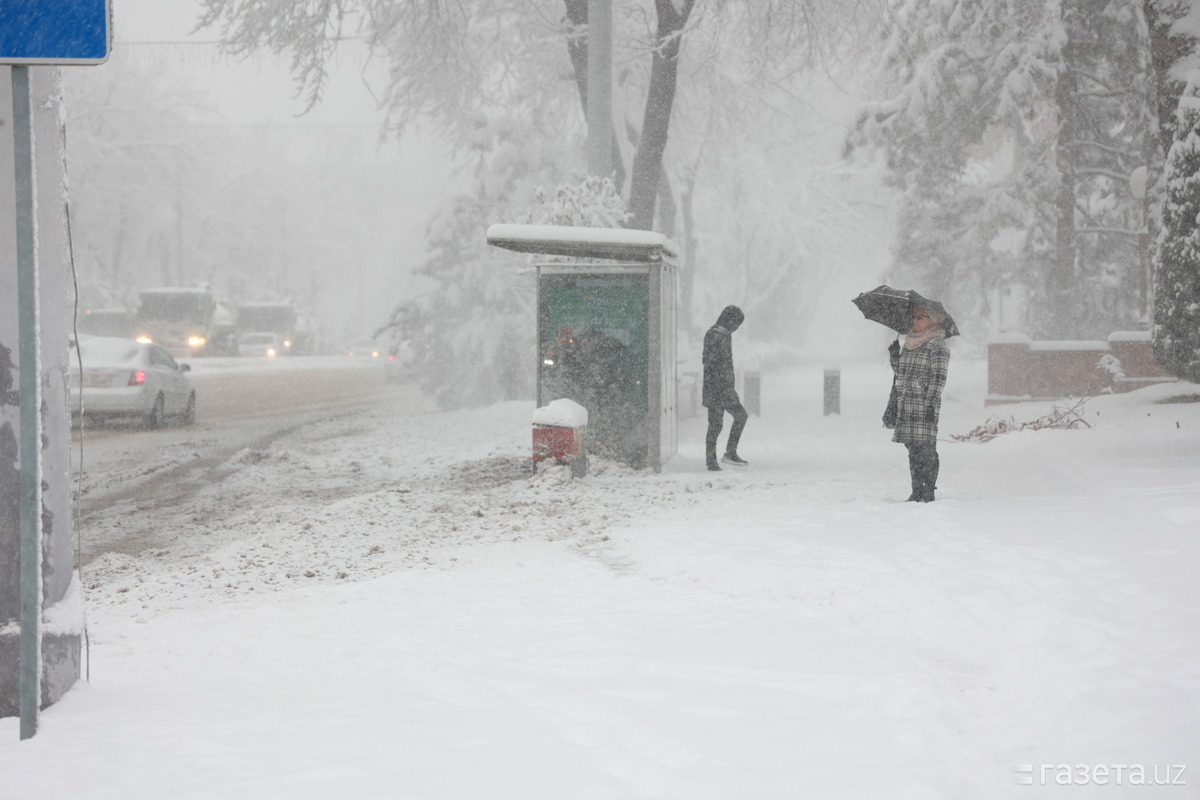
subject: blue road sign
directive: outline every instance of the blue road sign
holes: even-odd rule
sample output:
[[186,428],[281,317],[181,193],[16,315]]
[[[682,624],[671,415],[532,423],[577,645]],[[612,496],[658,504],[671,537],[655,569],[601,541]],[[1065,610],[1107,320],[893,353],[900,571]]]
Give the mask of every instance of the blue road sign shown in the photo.
[[110,0],[0,0],[0,64],[98,64],[108,59],[111,43],[110,20]]

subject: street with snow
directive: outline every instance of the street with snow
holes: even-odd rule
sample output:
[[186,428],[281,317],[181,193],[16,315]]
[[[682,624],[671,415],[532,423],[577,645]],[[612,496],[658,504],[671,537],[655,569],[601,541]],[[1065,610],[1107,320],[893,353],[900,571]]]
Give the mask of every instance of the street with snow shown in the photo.
[[[953,362],[942,420],[942,475],[935,504],[909,504],[906,453],[878,423],[891,375],[884,361],[843,366],[841,415],[823,416],[819,365],[765,373],[762,414],[751,418],[741,449],[751,466],[706,472],[701,417],[683,420],[679,453],[659,475],[596,460],[588,477],[573,481],[566,467],[529,472],[531,403],[511,401],[480,410],[434,412],[407,395],[389,391],[376,406],[308,426],[234,454],[216,479],[155,514],[162,541],[140,552],[97,556],[81,571],[88,626],[88,678],[43,714],[38,736],[20,743],[15,718],[0,720],[0,798],[323,798],[328,796],[439,798],[851,798],[1194,797],[1200,738],[1200,592],[1200,461],[1200,387],[1181,382],[1085,401],[1082,428],[1011,432],[986,443],[950,441],[992,418],[1032,420],[1052,410],[1048,402],[984,407],[984,364]],[[87,522],[82,537],[118,539],[131,508],[119,505]]]

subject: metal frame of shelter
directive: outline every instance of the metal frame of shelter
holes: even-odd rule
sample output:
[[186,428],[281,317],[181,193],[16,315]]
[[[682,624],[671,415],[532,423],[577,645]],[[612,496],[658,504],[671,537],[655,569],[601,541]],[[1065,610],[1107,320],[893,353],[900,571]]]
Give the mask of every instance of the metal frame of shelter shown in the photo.
[[[533,262],[537,272],[538,342],[552,341],[554,330],[543,312],[547,293],[553,290],[553,282],[567,276],[645,276],[645,312],[646,350],[644,384],[646,388],[645,431],[645,465],[657,471],[677,450],[677,292],[678,248],[669,238],[655,232],[617,229],[507,224],[489,226],[486,241],[491,245],[512,251],[547,257]],[[537,397],[543,398],[541,358],[539,353]]]

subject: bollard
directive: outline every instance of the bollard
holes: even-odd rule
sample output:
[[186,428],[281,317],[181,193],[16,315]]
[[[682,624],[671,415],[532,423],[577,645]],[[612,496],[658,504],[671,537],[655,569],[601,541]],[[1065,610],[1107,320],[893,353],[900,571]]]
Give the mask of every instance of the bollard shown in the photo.
[[691,371],[682,372],[683,379],[680,383],[680,394],[678,400],[678,406],[680,410],[680,417],[693,418],[701,415],[701,380],[700,373]]
[[761,404],[761,373],[757,371],[747,371],[744,376],[744,406],[748,412],[756,416],[760,416]]
[[824,372],[824,415],[840,414],[840,368],[827,368]]

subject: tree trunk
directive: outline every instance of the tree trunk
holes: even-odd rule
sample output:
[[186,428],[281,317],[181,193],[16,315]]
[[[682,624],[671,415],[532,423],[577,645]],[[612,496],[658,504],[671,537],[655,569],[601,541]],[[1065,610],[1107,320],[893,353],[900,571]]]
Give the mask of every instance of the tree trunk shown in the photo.
[[[587,58],[588,52],[586,35],[572,35],[567,40],[569,56],[571,61],[578,90],[585,115],[587,108]],[[567,20],[571,23],[576,32],[585,27],[588,20],[588,0],[564,0]]]
[[647,99],[639,145],[634,157],[631,177],[630,210],[633,216],[630,226],[636,229],[652,230],[663,155],[667,140],[671,113],[676,90],[678,58],[683,30],[695,0],[684,0],[677,11],[673,0],[655,0],[657,16],[657,46],[654,53]]
[[1044,301],[1034,325],[1036,333],[1054,338],[1069,338],[1075,335],[1085,297],[1075,295],[1077,289],[1076,192],[1075,159],[1079,156],[1077,115],[1082,112],[1077,97],[1079,89],[1077,76],[1073,69],[1077,66],[1078,44],[1072,40],[1071,15],[1079,10],[1073,6],[1063,10],[1068,39],[1064,44],[1061,53],[1062,59],[1055,89],[1055,104],[1058,122],[1056,138],[1056,160],[1059,182],[1054,201],[1056,229],[1053,260],[1050,265],[1050,274],[1046,276]]
[[1069,338],[1075,335],[1077,312],[1085,298],[1073,296],[1076,283],[1075,182],[1071,163],[1065,157],[1059,164],[1060,184],[1055,204],[1057,215],[1055,254],[1052,273],[1048,282],[1048,301],[1041,325],[1052,338]]
[[683,332],[690,333],[692,329],[692,308],[695,272],[694,267],[696,250],[698,245],[695,229],[694,200],[696,175],[692,169],[685,178],[684,186],[681,191],[680,200],[681,219],[684,239],[680,267],[678,271],[680,303],[678,311],[678,316]]
[[1075,154],[1070,144],[1075,140],[1072,116],[1076,111],[1074,101],[1074,80],[1069,69],[1068,46],[1063,49],[1066,66],[1059,75],[1056,90],[1056,103],[1059,121],[1057,137],[1057,163],[1060,183],[1055,197],[1056,227],[1054,261],[1046,285],[1047,296],[1038,326],[1044,333],[1054,338],[1068,338],[1075,334],[1077,310],[1084,298],[1071,296],[1076,283],[1075,176],[1072,160]]
[[677,211],[676,200],[673,192],[672,185],[669,175],[664,171],[660,169],[660,176],[658,193],[659,223],[659,231],[667,237],[674,239],[676,231]]

